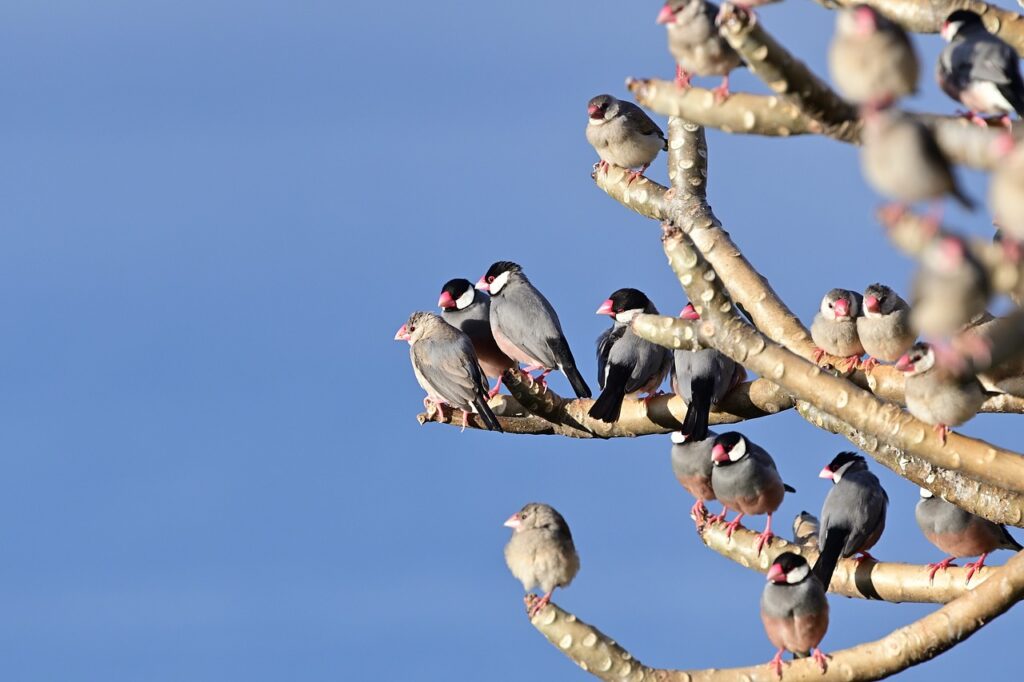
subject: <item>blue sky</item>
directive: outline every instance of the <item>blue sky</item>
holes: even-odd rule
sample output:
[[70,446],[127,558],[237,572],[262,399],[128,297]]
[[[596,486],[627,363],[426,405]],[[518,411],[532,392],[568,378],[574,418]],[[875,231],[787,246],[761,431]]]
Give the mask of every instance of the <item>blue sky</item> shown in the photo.
[[[657,226],[620,207],[594,188],[588,174],[596,157],[583,138],[586,100],[602,91],[624,96],[625,77],[673,74],[655,3],[454,3],[208,2],[8,2],[0,10],[3,107],[0,111],[0,269],[3,493],[0,497],[0,671],[16,680],[346,679],[383,670],[393,679],[589,679],[530,628],[520,607],[521,588],[503,566],[504,519],[528,500],[548,501],[566,514],[578,543],[583,570],[557,601],[614,637],[650,665],[684,667],[753,664],[772,656],[756,612],[762,579],[702,548],[685,513],[691,502],[670,476],[667,438],[590,442],[484,434],[415,423],[422,395],[394,332],[412,310],[433,308],[442,282],[457,276],[476,278],[496,259],[516,259],[557,308],[588,382],[595,373],[592,344],[607,322],[592,311],[616,287],[638,286],[668,312],[685,302],[660,249]],[[810,318],[824,290],[885,280],[906,292],[911,266],[890,250],[871,217],[876,201],[859,176],[854,148],[822,139],[775,140],[710,133],[711,200],[734,237],[796,311]],[[799,489],[780,510],[780,528],[801,508],[817,510],[827,489],[815,472],[847,443],[786,414],[741,427],[775,455],[787,480]],[[956,651],[906,674],[905,680],[978,671],[1004,676],[1022,620],[1017,612],[1000,619]],[[821,73],[834,15],[810,3],[788,3],[761,10],[766,26]],[[826,651],[874,638],[933,609],[835,599]],[[912,522],[917,489],[882,470],[893,504],[877,557],[922,563],[939,559]],[[981,417],[963,430],[1012,446],[1021,426],[1011,417]],[[914,108],[953,111],[928,77]],[[955,226],[988,235],[988,217],[949,211]],[[939,38],[918,39],[929,74]],[[749,74],[739,74],[734,89],[765,92]],[[984,178],[964,172],[971,193],[984,196]],[[650,174],[665,182],[663,159]]]

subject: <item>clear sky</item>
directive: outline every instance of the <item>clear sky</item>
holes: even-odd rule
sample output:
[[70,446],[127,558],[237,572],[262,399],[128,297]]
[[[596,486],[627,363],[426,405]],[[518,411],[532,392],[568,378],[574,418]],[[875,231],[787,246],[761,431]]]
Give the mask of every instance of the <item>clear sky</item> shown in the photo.
[[[504,519],[528,500],[549,501],[569,519],[582,559],[582,572],[556,600],[657,667],[729,666],[767,661],[772,652],[756,614],[763,578],[703,549],[685,512],[692,502],[670,476],[668,437],[598,442],[486,434],[415,423],[422,395],[394,332],[413,309],[433,309],[442,283],[453,276],[479,277],[495,259],[516,259],[557,308],[587,381],[594,382],[593,341],[608,322],[592,312],[616,287],[641,287],[667,312],[685,303],[660,250],[658,226],[624,209],[594,187],[588,173],[596,157],[584,139],[587,99],[604,91],[623,96],[625,77],[673,74],[656,2],[368,3],[194,1],[6,2],[0,10],[0,150],[1,455],[0,672],[10,680],[346,680],[372,674],[390,679],[589,680],[529,625],[521,608],[521,588],[503,565]],[[889,248],[871,217],[877,201],[859,177],[856,149],[820,138],[777,140],[710,133],[710,199],[733,236],[795,310],[810,318],[825,290],[885,280],[906,292],[911,266]],[[828,487],[814,475],[846,443],[785,414],[741,427],[776,456],[786,480],[798,488],[780,510],[780,529],[802,508],[817,511]],[[952,653],[905,675],[914,681],[979,671],[1005,678],[1023,621],[1019,608]],[[834,16],[813,3],[791,2],[761,10],[765,25],[821,73]],[[835,599],[826,651],[875,638],[934,609]],[[912,521],[916,488],[880,470],[893,503],[878,558],[922,563],[939,559]],[[926,74],[915,108],[953,111],[929,76],[940,38],[919,38]],[[1020,448],[1019,417],[977,418],[962,430]],[[955,226],[989,235],[989,217],[949,211]],[[735,89],[765,92],[750,75],[739,74]],[[964,173],[970,192],[982,198],[985,179]],[[650,173],[665,182],[663,158]]]

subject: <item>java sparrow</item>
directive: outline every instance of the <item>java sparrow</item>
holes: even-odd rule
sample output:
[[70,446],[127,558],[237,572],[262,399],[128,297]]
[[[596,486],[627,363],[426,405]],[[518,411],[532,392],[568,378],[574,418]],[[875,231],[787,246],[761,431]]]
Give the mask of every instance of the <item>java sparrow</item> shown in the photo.
[[964,240],[952,235],[944,235],[936,238],[926,245],[920,257],[920,266],[913,281],[911,322],[920,334],[930,337],[946,337],[955,334],[972,319],[984,312],[990,296],[991,288],[988,274],[983,266],[972,253]]
[[[717,497],[727,509],[735,510],[739,514],[734,520],[726,525],[726,533],[730,538],[744,516],[750,514],[767,514],[767,523],[764,531],[760,534],[757,549],[759,555],[764,545],[774,536],[771,530],[771,516],[781,505],[786,491],[795,492],[793,488],[783,483],[772,458],[766,451],[737,432],[727,432],[717,437],[712,448],[712,487]],[[725,510],[716,520],[724,520]]]
[[676,83],[679,88],[689,87],[692,74],[703,76],[719,75],[723,77],[722,84],[713,90],[717,101],[722,101],[728,97],[729,72],[743,64],[740,57],[719,33],[716,24],[719,6],[704,0],[667,0],[657,17],[656,23],[666,25],[669,50],[677,62]]
[[481,367],[487,377],[496,379],[495,387],[488,394],[489,398],[497,394],[500,388],[503,372],[514,365],[513,361],[499,349],[491,332],[489,317],[489,296],[475,288],[469,280],[458,278],[450,280],[443,286],[438,303],[444,320],[465,333],[472,343]]
[[647,296],[638,290],[630,288],[623,288],[616,291],[598,307],[597,314],[608,315],[612,318],[612,326],[600,335],[597,341],[598,382],[602,391],[588,412],[589,416],[604,422],[611,423],[618,420],[623,400],[627,394],[643,392],[653,396],[668,373],[672,359],[671,350],[642,339],[633,332],[630,323],[637,314],[657,314],[657,309]]
[[916,92],[919,73],[919,61],[910,39],[905,30],[868,5],[858,4],[839,11],[836,21],[836,32],[830,45],[828,57],[830,74],[842,95],[856,103],[883,107],[902,97]]
[[1013,145],[1013,138],[1006,136],[999,141],[1005,146],[1011,147],[1006,155],[1002,157],[992,174],[989,189],[989,204],[995,220],[999,227],[1004,246],[1009,245],[1010,239],[1016,246],[1016,260],[1021,260],[1021,244],[1024,240],[1024,144]]
[[941,28],[941,35],[948,43],[940,54],[936,70],[936,76],[940,86],[945,93],[969,109],[971,120],[982,125],[988,125],[978,114],[992,114],[1002,117],[1003,124],[1009,127],[1009,113],[1016,112],[1018,116],[1024,115],[1024,87],[1016,51],[1001,39],[987,31],[979,15],[969,10],[957,10],[950,14]]
[[869,356],[864,366],[869,369],[877,364],[878,359],[893,363],[913,345],[916,339],[916,334],[911,323],[911,313],[909,305],[892,288],[880,283],[868,285],[863,294],[863,316],[856,318],[857,334],[863,349]]
[[505,562],[515,578],[519,580],[527,593],[538,586],[545,594],[531,606],[531,617],[547,605],[555,588],[569,586],[579,569],[580,563],[569,527],[562,515],[549,505],[538,503],[528,503],[504,522],[505,526],[513,529],[513,533],[504,550]]
[[[671,380],[672,390],[687,403],[687,411],[681,431],[693,440],[703,440],[707,432],[710,410],[717,404],[739,383],[747,376],[744,368],[718,350],[708,348],[695,351],[683,350],[674,350]],[[680,318],[688,320],[699,320],[699,315],[693,305],[689,303],[680,313]]]
[[587,139],[597,152],[601,160],[599,165],[607,172],[610,165],[631,169],[629,176],[630,183],[645,172],[661,150],[667,150],[667,139],[658,125],[639,107],[631,102],[619,100],[611,95],[603,94],[592,98],[588,103],[588,124],[586,130]]
[[876,476],[869,471],[865,459],[853,452],[841,452],[819,472],[819,477],[831,480],[833,484],[824,501],[820,517],[819,540],[819,556],[813,568],[815,574],[827,589],[839,559],[849,557],[856,553],[860,554],[859,561],[870,557],[868,550],[875,545],[884,530],[888,503],[888,497]]
[[696,500],[690,511],[699,528],[707,512],[704,503],[715,500],[716,496],[711,484],[713,464],[711,457],[711,452],[718,434],[707,430],[706,438],[695,440],[680,432],[673,432],[670,437],[672,442],[671,455],[671,463],[674,475],[679,482]]
[[826,656],[817,648],[827,632],[829,621],[829,607],[824,586],[812,572],[806,561],[802,556],[786,551],[777,556],[769,569],[760,603],[761,618],[768,638],[778,650],[769,665],[778,677],[782,677],[782,656],[786,650],[800,656],[809,656],[813,650],[813,657],[824,673],[827,668]]
[[894,367],[905,373],[905,400],[907,409],[914,417],[933,425],[945,444],[949,426],[957,426],[973,418],[987,397],[979,381],[974,376],[958,379],[943,375],[935,365],[935,354],[931,344],[919,342],[900,358]]
[[396,333],[395,340],[406,340],[410,346],[410,357],[417,381],[428,394],[423,403],[434,402],[443,416],[442,404],[451,405],[463,411],[463,429],[468,424],[468,413],[472,412],[480,415],[488,430],[504,431],[487,403],[487,385],[485,375],[480,367],[471,342],[466,334],[445,322],[441,317],[429,312],[414,312]]
[[860,294],[845,289],[835,288],[826,293],[822,299],[811,326],[811,336],[816,348],[814,355],[815,362],[819,362],[825,353],[845,358],[844,364],[851,370],[865,351],[858,336],[858,326],[857,321],[861,314],[862,300]]
[[928,489],[920,488],[920,498],[915,509],[915,515],[918,525],[928,540],[942,551],[950,555],[942,561],[929,565],[929,577],[932,581],[936,573],[949,567],[955,559],[979,555],[978,561],[966,564],[968,571],[966,582],[983,567],[988,553],[998,549],[1007,549],[1018,551],[1024,549],[1008,532],[1004,526],[970,513],[951,503],[934,496]]
[[591,398],[591,392],[577,367],[556,313],[545,297],[532,285],[518,264],[507,261],[499,261],[494,263],[477,283],[476,287],[490,294],[490,320],[491,330],[499,349],[514,361],[527,364],[526,372],[542,370],[538,380],[544,386],[546,375],[558,368],[567,378],[578,398]]
[[[1012,394],[1024,398],[1024,356],[1018,355],[977,375],[984,389],[991,392]],[[997,318],[986,311],[977,317],[961,332],[960,337],[965,338],[973,336],[979,339],[970,345],[976,348],[988,348],[987,342],[980,340],[980,336],[987,333],[989,326],[1000,323],[1001,318]]]

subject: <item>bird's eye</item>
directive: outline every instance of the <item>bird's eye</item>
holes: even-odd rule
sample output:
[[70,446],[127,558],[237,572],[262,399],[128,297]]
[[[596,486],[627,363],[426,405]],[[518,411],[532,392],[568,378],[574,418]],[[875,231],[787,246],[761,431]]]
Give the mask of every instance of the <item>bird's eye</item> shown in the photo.
[[409,332],[414,332],[416,328],[415,326],[409,326],[408,329]]
[[489,276],[488,275],[487,280],[489,283],[494,281],[494,276]]
[[829,302],[828,306],[829,308],[833,308],[834,304],[831,302]]

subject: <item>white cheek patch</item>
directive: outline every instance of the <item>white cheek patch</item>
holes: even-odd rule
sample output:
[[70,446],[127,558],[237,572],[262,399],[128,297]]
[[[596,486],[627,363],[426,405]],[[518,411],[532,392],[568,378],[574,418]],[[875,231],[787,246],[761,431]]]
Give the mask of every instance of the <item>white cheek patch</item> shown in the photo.
[[475,290],[471,287],[456,299],[456,305],[457,309],[461,310],[471,305],[475,297]]
[[933,497],[933,493],[930,491],[924,488],[920,488],[920,497],[925,499],[929,499]]
[[810,568],[806,563],[791,570],[786,577],[787,583],[792,584],[798,583],[807,578],[810,572]]
[[686,435],[681,432],[672,432],[670,437],[672,442],[675,444],[684,444],[688,441]]
[[845,465],[844,467],[840,467],[840,469],[834,472],[833,471],[832,480],[833,484],[837,484],[841,481],[843,474],[847,468]]
[[733,448],[728,453],[731,461],[736,462],[746,455],[746,441],[742,437]]
[[593,118],[589,118],[589,125],[597,126],[602,125],[606,122],[607,119],[602,117],[597,119]]
[[835,314],[833,308],[829,306],[829,302],[827,297],[822,300],[820,307],[820,311],[823,317],[828,320],[835,320]]
[[489,289],[492,294],[498,293],[506,284],[510,275],[510,271],[505,271],[495,277],[493,281],[489,284]]

